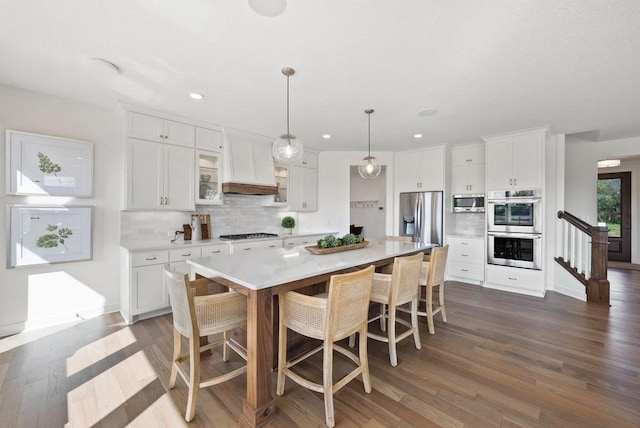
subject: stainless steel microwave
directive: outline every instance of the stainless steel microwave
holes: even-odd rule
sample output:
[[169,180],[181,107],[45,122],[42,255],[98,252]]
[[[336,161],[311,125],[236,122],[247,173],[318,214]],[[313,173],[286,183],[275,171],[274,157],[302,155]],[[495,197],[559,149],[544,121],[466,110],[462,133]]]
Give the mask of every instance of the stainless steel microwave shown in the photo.
[[470,212],[485,212],[485,194],[462,194],[460,195],[453,195],[453,213]]

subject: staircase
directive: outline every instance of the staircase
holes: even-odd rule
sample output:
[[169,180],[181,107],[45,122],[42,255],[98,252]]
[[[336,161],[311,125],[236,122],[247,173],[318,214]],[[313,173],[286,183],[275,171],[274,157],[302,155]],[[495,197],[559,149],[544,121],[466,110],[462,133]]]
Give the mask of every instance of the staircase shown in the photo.
[[608,228],[592,226],[568,212],[559,211],[557,217],[562,220],[562,255],[554,258],[558,263],[586,287],[587,302],[609,306],[609,283],[607,276]]

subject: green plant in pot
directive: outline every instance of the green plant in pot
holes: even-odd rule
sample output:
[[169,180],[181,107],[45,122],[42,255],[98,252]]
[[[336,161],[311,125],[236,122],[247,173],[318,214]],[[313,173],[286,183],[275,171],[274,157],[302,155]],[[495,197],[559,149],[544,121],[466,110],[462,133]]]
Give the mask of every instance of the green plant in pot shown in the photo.
[[286,233],[291,234],[293,229],[295,226],[295,220],[293,217],[289,216],[285,216],[282,220],[281,225],[284,229]]

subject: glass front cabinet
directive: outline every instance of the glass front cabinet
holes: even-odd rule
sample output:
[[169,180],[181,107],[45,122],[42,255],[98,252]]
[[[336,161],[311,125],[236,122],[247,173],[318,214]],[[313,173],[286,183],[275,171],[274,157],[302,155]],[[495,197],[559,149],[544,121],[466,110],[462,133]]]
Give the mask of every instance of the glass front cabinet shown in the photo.
[[276,185],[279,193],[274,196],[274,203],[288,203],[288,172],[289,170],[287,166],[275,164],[275,171]]
[[198,150],[197,149],[196,154],[197,169],[196,167],[196,193],[196,205],[219,205],[223,203],[223,198],[221,184],[221,177],[222,153]]

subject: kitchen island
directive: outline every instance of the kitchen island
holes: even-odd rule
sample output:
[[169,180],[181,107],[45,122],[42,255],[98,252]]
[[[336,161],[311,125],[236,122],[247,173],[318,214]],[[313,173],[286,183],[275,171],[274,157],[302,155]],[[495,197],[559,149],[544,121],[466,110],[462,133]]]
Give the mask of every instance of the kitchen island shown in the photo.
[[249,253],[232,255],[222,254],[215,257],[200,258],[188,261],[193,272],[213,279],[247,296],[247,395],[243,405],[242,419],[251,426],[261,426],[275,416],[275,400],[272,382],[273,334],[273,297],[281,293],[328,281],[333,274],[350,272],[364,268],[370,265],[382,266],[393,262],[394,257],[412,254],[432,248],[435,244],[425,243],[411,243],[395,241],[371,241],[368,246],[355,250],[323,255],[315,255],[308,252],[303,246],[255,251]]

